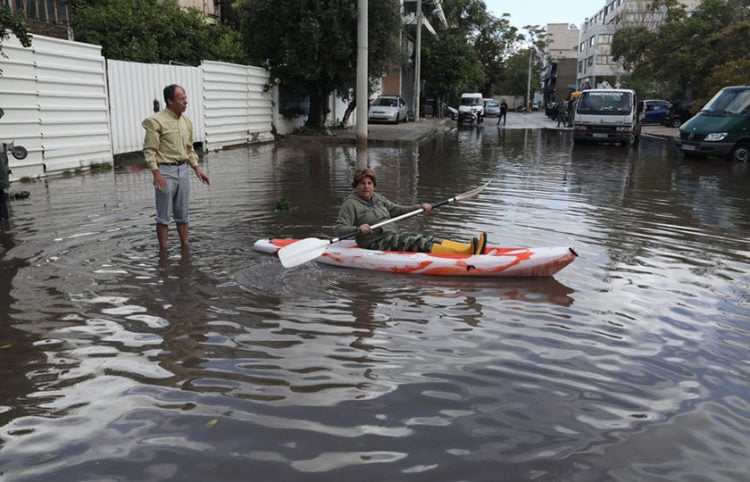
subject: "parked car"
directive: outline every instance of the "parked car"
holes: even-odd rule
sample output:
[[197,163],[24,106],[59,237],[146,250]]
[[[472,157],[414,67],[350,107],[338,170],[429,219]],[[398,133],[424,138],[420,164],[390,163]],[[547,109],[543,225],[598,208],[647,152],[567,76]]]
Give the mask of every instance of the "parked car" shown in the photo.
[[681,100],[670,105],[669,110],[663,121],[663,125],[671,127],[678,127],[693,116],[692,111],[695,102],[691,100]]
[[406,103],[403,98],[395,96],[380,96],[372,102],[368,110],[368,122],[390,122],[395,124],[408,121],[408,109]]
[[546,105],[545,110],[545,115],[550,118],[554,120],[556,120],[559,112],[560,103],[556,102],[550,102]]
[[483,99],[484,107],[484,117],[499,117],[500,111],[500,105],[498,101],[491,99],[487,98]]
[[675,139],[676,146],[687,156],[697,156],[701,157],[710,156],[725,157],[737,162],[750,162],[750,86],[730,86],[722,89],[694,116],[680,126],[678,135]]
[[652,124],[663,124],[664,120],[668,113],[670,104],[667,100],[650,99],[642,101],[644,105],[643,112],[644,115],[641,121],[641,125]]
[[436,111],[435,98],[424,98],[420,103],[421,117],[435,117]]

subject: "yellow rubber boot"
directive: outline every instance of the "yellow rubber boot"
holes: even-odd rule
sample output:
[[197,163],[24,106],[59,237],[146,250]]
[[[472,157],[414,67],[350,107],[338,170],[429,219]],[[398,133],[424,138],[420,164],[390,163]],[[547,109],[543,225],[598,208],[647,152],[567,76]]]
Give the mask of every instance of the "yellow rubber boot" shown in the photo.
[[473,254],[484,254],[487,242],[486,239],[486,234],[485,232],[481,232],[477,243],[476,244],[476,249]]
[[476,238],[473,238],[471,244],[462,243],[450,240],[444,240],[439,244],[433,244],[431,251],[432,254],[459,254],[470,255],[475,253],[476,249]]

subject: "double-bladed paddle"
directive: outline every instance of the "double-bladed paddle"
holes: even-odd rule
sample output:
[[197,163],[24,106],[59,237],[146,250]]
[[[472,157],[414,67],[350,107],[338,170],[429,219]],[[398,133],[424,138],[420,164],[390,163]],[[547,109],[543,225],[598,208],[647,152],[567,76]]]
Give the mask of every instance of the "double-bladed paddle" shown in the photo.
[[[332,244],[357,235],[362,232],[358,230],[332,239],[306,238],[288,245],[280,249],[277,253],[282,265],[286,268],[294,267],[313,260],[323,254],[327,247]],[[432,205],[432,208],[437,208],[453,202],[468,199],[474,197],[482,191],[489,185],[491,181],[488,182],[479,187],[472,190],[455,196]],[[376,228],[423,213],[425,209],[421,208],[393,218],[388,219],[371,226],[372,230]]]

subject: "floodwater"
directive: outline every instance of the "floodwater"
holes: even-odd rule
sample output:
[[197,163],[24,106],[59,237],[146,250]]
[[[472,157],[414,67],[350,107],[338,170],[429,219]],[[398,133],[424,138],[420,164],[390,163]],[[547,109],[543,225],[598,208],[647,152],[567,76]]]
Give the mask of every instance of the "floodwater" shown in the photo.
[[173,230],[167,257],[156,250],[151,173],[131,167],[104,174],[61,177],[13,188],[30,190],[31,198],[12,202],[12,221],[0,234],[0,474],[2,481],[507,481],[530,480],[559,481],[741,481],[750,474],[750,167],[721,160],[685,160],[667,141],[644,137],[637,148],[573,145],[568,131],[489,128],[452,130],[413,147],[370,148],[369,163],[377,170],[379,191],[400,202],[439,201],[493,181],[480,196],[401,222],[402,227],[462,240],[486,230],[490,243],[508,246],[574,246],[581,257],[551,279],[471,279],[410,276],[337,269],[312,263],[284,270],[275,258],[252,251],[253,241],[266,237],[330,237],[339,202],[348,193],[357,153],[352,147],[317,145],[256,146],[207,154],[205,164],[212,186],[193,181],[191,251],[182,253]]

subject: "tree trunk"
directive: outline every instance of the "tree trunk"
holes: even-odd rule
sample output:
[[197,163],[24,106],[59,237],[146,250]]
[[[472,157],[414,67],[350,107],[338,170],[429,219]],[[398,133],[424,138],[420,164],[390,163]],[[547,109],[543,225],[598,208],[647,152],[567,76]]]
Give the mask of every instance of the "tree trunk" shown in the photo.
[[342,118],[342,126],[346,127],[350,116],[356,107],[356,100],[351,100],[348,105]]
[[306,125],[307,127],[320,129],[324,127],[327,113],[327,96],[319,92],[310,95],[310,102],[308,119]]

